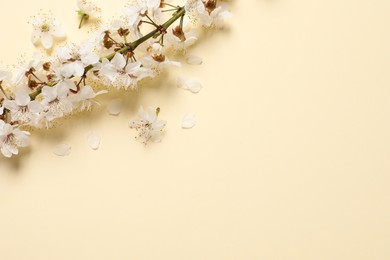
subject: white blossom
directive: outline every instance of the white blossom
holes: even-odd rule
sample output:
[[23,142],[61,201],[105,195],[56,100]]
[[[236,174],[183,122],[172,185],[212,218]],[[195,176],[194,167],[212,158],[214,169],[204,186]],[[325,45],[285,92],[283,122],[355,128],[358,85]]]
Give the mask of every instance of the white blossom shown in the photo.
[[215,27],[219,28],[222,27],[225,20],[231,17],[231,12],[227,10],[226,5],[214,6],[213,1],[211,0],[188,0],[185,6],[186,10],[191,16],[195,18],[200,25],[206,27]]
[[70,113],[73,109],[73,105],[71,99],[68,97],[69,89],[68,85],[61,83],[53,87],[46,86],[42,88],[42,92],[41,94],[43,98],[42,103],[44,107],[46,120],[50,122],[55,119],[63,116]]
[[16,86],[21,85],[19,86],[26,87],[28,82],[28,77],[26,77],[26,72],[28,72],[33,71],[34,73],[37,77],[42,77],[43,79],[44,74],[42,71],[42,67],[44,63],[42,55],[40,53],[36,52],[35,54],[34,52],[32,59],[22,64],[17,68],[15,77],[12,81],[12,84]]
[[109,91],[103,90],[96,92],[95,92],[91,86],[87,85],[85,85],[80,89],[78,93],[72,96],[71,100],[78,106],[79,110],[79,111],[90,110],[91,110],[93,102],[97,104],[99,104],[97,102],[93,100],[93,99],[102,94],[104,94],[108,92]]
[[1,152],[5,157],[9,158],[19,153],[18,148],[21,147],[26,147],[30,144],[30,140],[29,137],[30,133],[29,132],[20,130],[19,128],[7,123],[6,123],[2,120],[0,120],[0,148]]
[[173,34],[172,31],[168,31],[168,32],[165,37],[164,41],[167,48],[173,49],[174,51],[178,51],[185,52],[191,46],[196,43],[199,37],[199,30],[195,28],[194,28],[187,24],[184,24],[183,29],[183,34],[184,32],[185,39],[183,40]]
[[165,54],[165,50],[163,46],[159,43],[152,43],[147,49],[149,55],[146,55],[141,58],[141,62],[144,67],[148,68],[153,71],[158,72],[162,70],[167,67],[172,66],[177,67],[181,67],[181,63],[179,62],[170,60]]
[[[30,145],[29,133],[23,127],[35,127],[50,126],[53,120],[69,115],[73,112],[91,110],[97,96],[107,93],[107,90],[95,91],[92,86],[114,87],[118,89],[136,89],[142,79],[155,77],[163,69],[168,66],[181,66],[181,63],[173,60],[181,54],[187,64],[200,65],[204,61],[198,56],[186,52],[198,40],[201,27],[222,27],[224,21],[231,16],[227,6],[227,1],[203,0],[185,0],[185,16],[181,17],[182,10],[180,6],[175,7],[161,0],[131,0],[131,4],[125,10],[125,16],[107,25],[100,24],[93,36],[81,45],[69,44],[56,50],[53,56],[45,58],[40,54],[35,54],[31,60],[22,64],[13,72],[0,67],[0,151],[6,158],[18,154],[19,148]],[[157,118],[161,109],[149,108],[145,110],[141,107],[137,118],[130,121],[129,127],[137,131],[136,139],[145,144],[150,141],[157,142],[161,141],[161,134],[167,122]],[[36,45],[40,44],[47,50],[52,48],[55,40],[66,36],[58,21],[49,15],[34,18],[32,22],[33,29],[31,40]],[[77,0],[78,13],[81,17],[80,26],[87,18],[98,18],[101,10],[88,0]],[[202,84],[194,79],[179,77],[177,84],[178,87],[197,93],[202,89]],[[114,99],[107,106],[107,110],[110,115],[120,115],[124,99]],[[90,132],[87,137],[88,146],[95,150],[99,148],[100,136],[95,132]],[[181,123],[182,128],[189,129],[196,125],[196,116],[191,113],[184,116]],[[71,146],[63,142],[54,148],[53,152],[60,156],[70,155]],[[142,22],[149,23],[146,27],[141,26]],[[163,13],[169,20],[163,21]],[[143,33],[147,33],[144,38],[140,39]]]
[[103,81],[103,82],[116,88],[121,88],[128,89],[129,87],[136,88],[139,81],[147,77],[153,76],[153,72],[149,69],[142,66],[141,62],[131,62],[125,59],[123,55],[119,53],[117,53],[111,61],[104,59],[99,73]]
[[159,120],[158,117],[159,112],[159,108],[149,107],[147,111],[145,111],[142,106],[139,110],[138,118],[130,121],[129,127],[138,131],[138,134],[135,139],[142,143],[146,144],[150,140],[153,142],[161,142],[161,134],[163,129],[166,125],[166,120]]
[[162,19],[162,12],[160,8],[161,0],[138,0],[138,1],[129,7],[124,9],[124,12],[127,17],[127,19],[128,27],[133,31],[131,32],[138,34],[139,36],[139,31],[138,27],[143,17],[147,15],[156,22],[159,23]]
[[58,38],[62,38],[66,35],[64,30],[62,28],[57,20],[53,18],[47,16],[43,17],[36,17],[32,22],[33,27],[33,31],[31,37],[31,39],[34,45],[40,41],[42,45],[45,49],[51,49],[53,45],[53,39],[54,37]]
[[43,111],[43,106],[37,101],[31,99],[26,89],[15,89],[15,95],[13,100],[4,100],[4,107],[10,111],[12,121],[21,123],[26,124],[32,124],[33,119],[37,117],[39,113]]
[[57,55],[60,60],[62,64],[60,67],[60,72],[63,77],[67,78],[71,78],[72,76],[76,76],[80,77],[84,75],[85,69],[88,65],[93,65],[99,62],[99,58],[93,51],[93,45],[91,42],[87,42],[87,43],[80,46],[73,44],[57,49]]
[[94,3],[84,0],[77,0],[77,4],[79,9],[79,15],[82,16],[87,16],[87,18],[99,18],[101,11]]

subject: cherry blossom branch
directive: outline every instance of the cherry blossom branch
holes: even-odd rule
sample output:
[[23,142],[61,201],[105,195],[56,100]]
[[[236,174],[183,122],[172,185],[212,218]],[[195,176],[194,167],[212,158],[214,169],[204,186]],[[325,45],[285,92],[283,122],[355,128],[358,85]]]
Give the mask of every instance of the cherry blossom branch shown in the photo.
[[[160,26],[144,36],[134,42],[125,44],[126,46],[100,59],[100,63],[104,58],[108,60],[112,60],[117,53],[125,54],[129,52],[133,52],[139,45],[145,42],[151,38],[156,37],[160,35],[165,34],[168,28],[176,21],[181,18],[185,16],[186,12],[184,7],[177,7],[177,12],[173,14],[173,15],[170,19]],[[41,93],[43,86],[39,86],[35,91],[30,94],[30,98],[33,100]],[[84,75],[93,68],[93,65],[88,65],[85,69]],[[46,86],[53,87],[58,83],[50,84],[50,83]]]
[[[0,151],[6,158],[18,154],[18,148],[30,145],[30,134],[27,127],[40,128],[53,126],[53,121],[68,115],[92,109],[96,97],[109,91],[110,86],[117,89],[136,89],[139,82],[146,78],[155,78],[166,66],[181,66],[180,62],[170,59],[170,54],[184,54],[188,64],[198,65],[202,63],[201,58],[185,53],[198,39],[198,28],[219,28],[223,26],[224,20],[230,17],[226,0],[217,5],[217,0],[187,0],[185,6],[177,6],[169,4],[162,0],[138,0],[124,10],[125,16],[99,28],[94,35],[81,44],[71,43],[57,49],[55,54],[45,61],[42,57],[34,56],[32,60],[20,66],[14,75],[12,70],[0,68]],[[145,144],[150,141],[158,142],[166,122],[157,118],[160,110],[152,107],[144,111],[141,107],[139,117],[131,121],[129,126],[139,131],[136,139]],[[34,19],[33,23],[32,42],[48,50],[52,48],[54,40],[65,35],[57,20],[51,17],[45,16]],[[80,22],[79,27],[91,17],[96,18],[100,9],[87,0],[78,0]],[[200,82],[179,77],[178,86],[197,94],[202,87]],[[185,128],[193,127],[195,117],[190,115],[183,120]],[[106,106],[109,113],[116,116],[119,112],[115,102]],[[141,35],[141,24],[148,24],[154,27],[145,35]],[[54,153],[58,155],[66,155],[70,149],[61,145]],[[100,91],[93,88],[92,82],[108,88]],[[99,137],[92,136],[91,140],[96,150]],[[164,21],[164,15],[167,11],[173,14]],[[176,21],[177,25],[173,29],[168,30]],[[127,41],[133,36],[134,41]],[[137,48],[142,44],[145,48]]]

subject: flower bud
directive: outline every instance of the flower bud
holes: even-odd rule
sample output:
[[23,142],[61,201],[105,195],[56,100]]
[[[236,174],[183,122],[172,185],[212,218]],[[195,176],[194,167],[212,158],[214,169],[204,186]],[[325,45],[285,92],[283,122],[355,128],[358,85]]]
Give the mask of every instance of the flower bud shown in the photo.
[[152,57],[155,61],[160,62],[164,62],[166,58],[165,55],[161,54],[157,55],[153,55]]
[[216,1],[214,0],[206,0],[208,1],[204,2],[204,5],[207,10],[209,13],[209,14],[216,9]]
[[173,30],[172,28],[172,32],[174,36],[178,37],[181,41],[185,41],[186,39],[186,38],[181,26],[176,26]]
[[42,65],[42,66],[45,71],[49,71],[51,66],[51,63],[49,62],[47,62]]

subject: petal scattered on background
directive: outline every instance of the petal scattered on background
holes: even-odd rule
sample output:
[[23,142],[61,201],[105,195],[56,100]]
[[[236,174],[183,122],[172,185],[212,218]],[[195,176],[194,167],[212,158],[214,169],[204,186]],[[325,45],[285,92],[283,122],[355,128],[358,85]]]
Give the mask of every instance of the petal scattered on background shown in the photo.
[[198,93],[202,89],[202,85],[199,81],[192,79],[188,79],[181,77],[179,77],[178,80],[178,87],[182,88],[186,90],[188,90],[194,93]]
[[198,56],[191,54],[189,54],[186,58],[187,63],[191,65],[201,65],[203,62],[202,58]]
[[94,150],[97,150],[99,148],[101,139],[100,135],[95,132],[90,132],[87,137],[87,142],[90,148]]
[[195,114],[191,113],[190,113],[186,115],[185,115],[182,120],[182,128],[187,129],[193,128],[196,124],[197,121],[196,118]]
[[122,99],[114,99],[108,104],[107,109],[108,113],[111,115],[117,116],[118,115],[121,113],[123,103]]
[[55,155],[60,156],[66,156],[70,154],[71,146],[70,146],[67,144],[60,144],[56,146],[55,147],[53,151]]

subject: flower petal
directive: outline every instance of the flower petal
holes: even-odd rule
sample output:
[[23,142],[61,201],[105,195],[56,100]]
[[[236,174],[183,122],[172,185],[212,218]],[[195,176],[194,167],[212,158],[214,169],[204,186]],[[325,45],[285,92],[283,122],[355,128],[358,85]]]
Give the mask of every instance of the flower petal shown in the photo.
[[108,113],[111,115],[117,116],[118,115],[121,113],[123,103],[122,99],[114,99],[108,104],[107,109]]
[[31,40],[33,44],[36,44],[40,38],[41,36],[41,32],[37,30],[34,30],[31,35]]
[[12,72],[10,70],[3,68],[0,67],[0,81],[4,81],[9,82],[12,80]]
[[23,107],[28,105],[31,100],[31,99],[28,93],[25,89],[19,89],[15,90],[15,101],[18,106]]
[[187,63],[191,65],[201,65],[203,62],[201,57],[195,55],[189,54],[186,58]]
[[198,93],[202,88],[202,86],[200,82],[196,80],[192,79],[186,79],[182,77],[179,77],[177,83],[178,87],[188,90],[194,93]]
[[41,40],[42,46],[46,49],[50,49],[53,45],[53,40],[52,35],[48,33],[43,33],[45,34],[42,34]]
[[35,100],[31,101],[28,105],[28,109],[33,113],[39,113],[43,110],[43,106],[38,101]]
[[70,146],[67,144],[60,144],[56,146],[55,147],[53,151],[55,155],[60,156],[66,156],[70,154],[71,146]]
[[83,64],[89,66],[87,65],[95,64],[99,62],[99,58],[96,54],[92,53],[90,53],[82,57],[82,60]]
[[7,158],[11,158],[13,154],[12,153],[6,146],[2,146],[1,149],[2,154]]
[[96,150],[99,148],[101,139],[99,134],[98,134],[95,132],[90,132],[87,137],[87,142],[88,144],[91,149]]
[[122,54],[121,54],[118,52],[117,52],[111,62],[115,67],[115,68],[119,69],[123,69],[125,67],[126,63],[126,61]]
[[186,115],[185,115],[182,120],[182,128],[187,129],[193,128],[196,124],[197,121],[196,118],[195,114],[191,113],[190,113]]
[[58,21],[54,21],[53,24],[53,31],[52,33],[55,37],[62,38],[66,36],[66,34],[65,30],[61,27],[59,22]]

